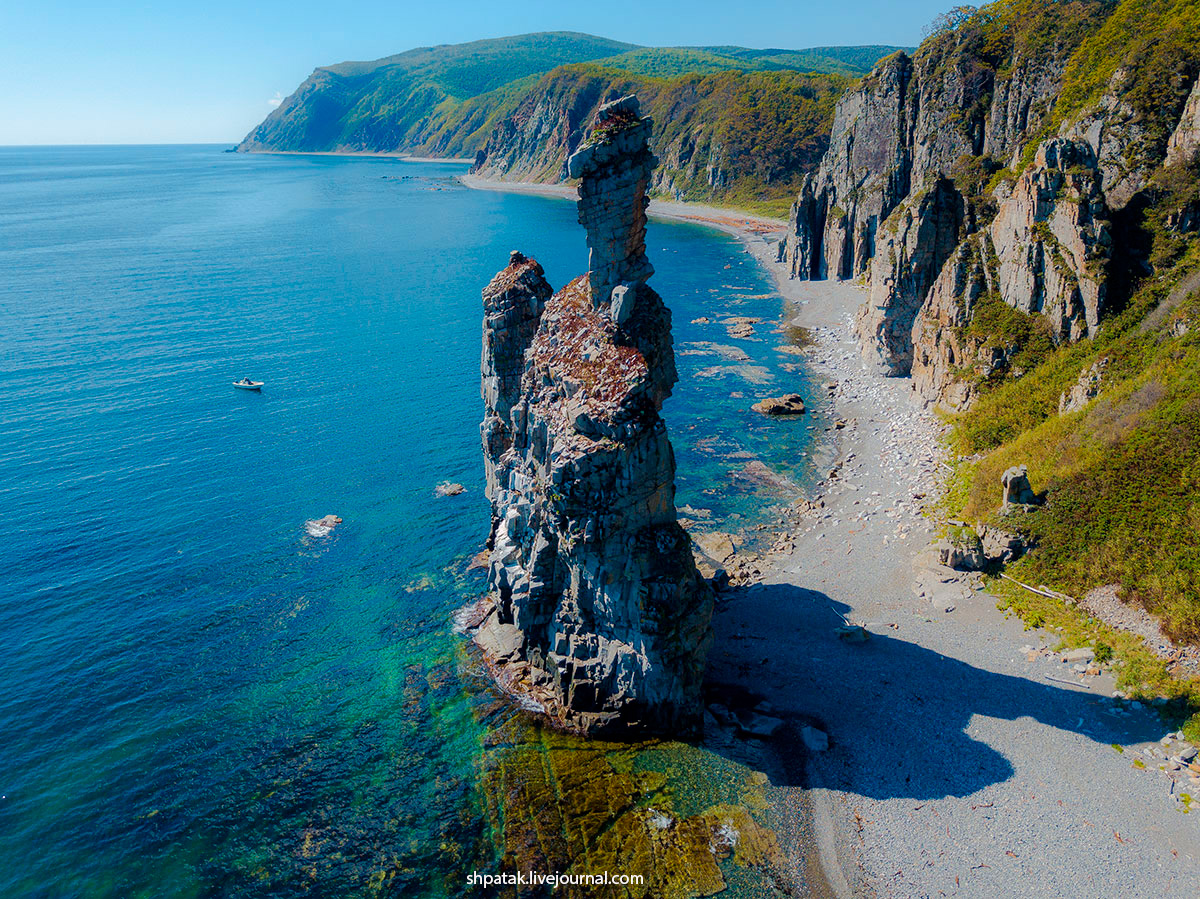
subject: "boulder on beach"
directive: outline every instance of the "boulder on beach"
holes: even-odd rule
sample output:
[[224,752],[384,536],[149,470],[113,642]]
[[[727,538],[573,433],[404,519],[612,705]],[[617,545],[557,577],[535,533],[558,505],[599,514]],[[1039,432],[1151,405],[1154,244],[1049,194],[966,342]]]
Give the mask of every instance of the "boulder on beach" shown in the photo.
[[987,561],[981,542],[973,533],[969,533],[964,537],[950,537],[935,544],[939,564],[957,571],[980,571],[986,567]]
[[733,535],[720,532],[709,532],[693,535],[693,541],[706,556],[717,563],[723,563],[729,560],[736,552],[737,546]]
[[753,404],[752,409],[762,414],[770,416],[791,416],[800,415],[806,413],[806,407],[801,396],[795,393],[790,393],[779,397],[767,398]]

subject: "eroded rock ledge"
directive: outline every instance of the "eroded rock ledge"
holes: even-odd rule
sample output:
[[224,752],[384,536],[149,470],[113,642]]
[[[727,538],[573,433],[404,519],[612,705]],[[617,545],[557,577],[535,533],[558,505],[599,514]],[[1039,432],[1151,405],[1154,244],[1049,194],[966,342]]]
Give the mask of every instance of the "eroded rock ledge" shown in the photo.
[[485,290],[482,374],[486,410],[482,434],[492,519],[488,565],[489,595],[477,611],[475,639],[501,687],[559,727],[587,735],[628,731],[686,733],[698,720],[705,655],[711,640],[712,594],[695,567],[687,534],[677,522],[674,499],[674,458],[660,410],[676,380],[669,310],[645,281],[654,272],[645,256],[646,188],[656,161],[647,146],[652,121],[640,116],[636,98],[626,97],[600,107],[590,140],[568,161],[572,175],[580,178],[579,215],[590,247],[589,272],[554,294],[537,262],[516,252]]

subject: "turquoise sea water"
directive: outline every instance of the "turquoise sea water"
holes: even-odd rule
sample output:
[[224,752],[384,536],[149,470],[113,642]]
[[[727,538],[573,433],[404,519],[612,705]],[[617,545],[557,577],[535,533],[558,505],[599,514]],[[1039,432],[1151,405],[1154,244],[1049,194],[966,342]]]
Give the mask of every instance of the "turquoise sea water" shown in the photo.
[[[462,189],[452,179],[463,166],[365,159],[233,155],[213,147],[0,149],[0,501],[6,529],[0,556],[0,896],[141,896],[358,895],[385,866],[387,895],[456,895],[461,874],[488,854],[475,783],[488,720],[477,713],[487,687],[463,675],[461,640],[450,632],[450,613],[480,587],[465,568],[488,530],[478,439],[479,291],[515,247],[539,258],[556,288],[586,268],[586,248],[570,202]],[[681,382],[666,411],[679,462],[679,504],[711,512],[713,527],[739,527],[767,520],[777,492],[737,473],[754,460],[801,482],[810,474],[806,425],[765,421],[747,409],[755,397],[809,386],[770,328],[783,310],[765,275],[733,239],[701,226],[653,223],[648,242],[657,288],[674,311]],[[753,339],[730,340],[720,317],[762,316]],[[331,535],[313,538],[304,523],[331,512],[345,520]],[[246,375],[267,381],[262,395],[233,390],[231,381]],[[443,479],[467,485],[461,497],[434,497]]]

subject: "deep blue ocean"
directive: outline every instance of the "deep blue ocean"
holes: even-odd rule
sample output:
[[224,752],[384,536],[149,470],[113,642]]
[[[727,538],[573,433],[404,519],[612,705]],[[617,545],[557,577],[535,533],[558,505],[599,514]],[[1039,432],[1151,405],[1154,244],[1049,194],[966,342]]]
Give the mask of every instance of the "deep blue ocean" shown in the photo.
[[[556,288],[586,269],[587,252],[572,202],[465,189],[452,180],[464,166],[381,159],[244,155],[202,147],[0,148],[0,591],[0,897],[109,897],[374,895],[385,867],[389,895],[455,895],[446,878],[468,862],[444,857],[448,832],[471,829],[479,758],[489,725],[476,712],[486,687],[463,676],[463,640],[451,632],[451,612],[481,588],[466,568],[489,529],[479,445],[480,290],[516,248],[539,259]],[[673,310],[681,381],[665,410],[679,465],[679,499],[715,527],[735,530],[768,520],[781,493],[739,473],[752,461],[802,483],[811,473],[807,424],[766,421],[748,409],[754,398],[793,389],[812,396],[796,356],[777,352],[782,304],[765,274],[734,239],[703,226],[653,222],[648,241],[656,288]],[[732,340],[719,320],[732,314],[762,317],[753,339]],[[311,537],[304,522],[333,512],[345,520],[329,536]],[[261,395],[231,388],[242,375],[266,381]],[[434,496],[445,479],[467,485],[461,496]]]

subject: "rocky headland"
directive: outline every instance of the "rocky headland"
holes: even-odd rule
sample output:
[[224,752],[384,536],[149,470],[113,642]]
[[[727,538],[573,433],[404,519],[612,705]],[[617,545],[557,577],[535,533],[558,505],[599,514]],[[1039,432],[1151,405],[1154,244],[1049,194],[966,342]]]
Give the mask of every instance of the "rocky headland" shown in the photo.
[[688,537],[677,521],[674,499],[674,457],[660,411],[676,380],[669,311],[646,281],[654,272],[645,254],[646,192],[655,160],[647,145],[652,122],[640,115],[636,98],[628,97],[601,106],[589,141],[570,158],[571,171],[580,179],[578,207],[590,250],[589,272],[554,293],[536,262],[517,252],[484,291],[483,395],[486,409],[482,432],[492,518],[488,566],[489,593],[474,637],[501,687],[558,727],[589,736],[625,731],[686,733],[698,724],[705,657],[711,638],[712,593],[695,568]]
[[[1015,12],[995,7],[956,28],[927,41],[916,54],[896,53],[838,101],[828,149],[817,171],[806,177],[790,215],[788,233],[779,253],[794,278],[866,279],[870,293],[855,317],[864,355],[891,375],[908,376],[922,399],[955,410],[969,407],[983,383],[1021,371],[1021,355],[1034,331],[1061,345],[1094,336],[1110,307],[1125,300],[1130,280],[1147,269],[1135,246],[1115,244],[1114,235],[1157,198],[1150,188],[1155,170],[1194,158],[1195,101],[1174,85],[1162,111],[1172,127],[1156,130],[1121,97],[1130,90],[1131,72],[1120,68],[1095,105],[1069,117],[1055,110],[1075,48],[1087,32],[1041,21],[1038,26],[1058,29],[1053,43],[1012,40],[998,50],[980,51],[980,30]],[[997,302],[1033,319],[996,314]],[[1089,4],[1085,18],[1103,15]]]

